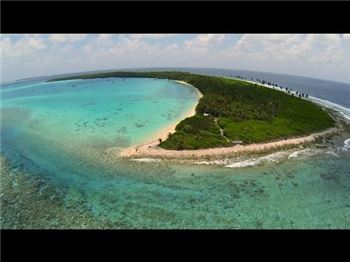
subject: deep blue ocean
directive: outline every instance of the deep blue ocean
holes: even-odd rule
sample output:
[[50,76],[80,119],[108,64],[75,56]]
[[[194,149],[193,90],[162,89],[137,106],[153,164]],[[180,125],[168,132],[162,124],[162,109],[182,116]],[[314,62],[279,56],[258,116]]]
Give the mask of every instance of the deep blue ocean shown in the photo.
[[344,83],[326,80],[311,78],[300,76],[253,71],[241,70],[218,69],[204,68],[171,68],[167,69],[161,68],[152,68],[152,70],[174,70],[211,75],[232,77],[237,75],[245,77],[248,80],[252,80],[252,77],[255,82],[257,78],[271,82],[298,91],[307,93],[312,96],[319,98],[323,100],[327,100],[334,103],[345,107],[350,108],[350,83]]

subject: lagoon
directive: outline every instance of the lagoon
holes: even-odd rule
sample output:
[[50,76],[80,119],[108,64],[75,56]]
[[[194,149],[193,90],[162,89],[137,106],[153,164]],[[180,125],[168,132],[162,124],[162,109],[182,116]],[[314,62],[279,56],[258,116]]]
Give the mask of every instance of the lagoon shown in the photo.
[[111,147],[124,147],[148,141],[152,134],[169,125],[180,121],[189,109],[197,104],[197,94],[193,88],[167,80],[110,78],[106,79],[74,80],[57,82],[25,82],[1,86],[1,178],[2,228],[350,228],[350,156],[348,144],[349,132],[337,137],[321,148],[299,149],[281,154],[274,154],[256,158],[237,160],[223,159],[224,164],[215,165],[197,164],[179,164],[163,161],[132,161],[113,158],[105,150]]

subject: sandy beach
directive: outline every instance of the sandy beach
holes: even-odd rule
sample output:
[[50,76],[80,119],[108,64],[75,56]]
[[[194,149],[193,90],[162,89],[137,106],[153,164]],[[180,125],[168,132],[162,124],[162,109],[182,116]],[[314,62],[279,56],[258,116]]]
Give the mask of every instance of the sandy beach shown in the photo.
[[[168,136],[169,133],[174,133],[175,131],[175,127],[177,126],[178,122],[175,122],[165,128],[155,133],[154,134],[152,141],[145,143],[147,144],[142,144],[144,145],[152,143],[159,143],[159,138],[163,139],[161,140],[166,140]],[[197,96],[198,102],[203,95],[198,89],[191,85],[183,81],[174,80],[170,80],[184,85],[186,85],[191,87],[197,92]],[[196,113],[195,109],[197,104],[192,108],[190,109],[181,116],[183,120],[184,119],[190,117],[196,114]],[[139,145],[137,146],[131,148],[134,148],[139,147]]]
[[[178,122],[175,122],[170,125],[160,130],[152,135],[152,139],[148,142],[140,145],[132,146],[128,148],[123,149],[120,154],[120,156],[127,157],[132,156],[136,153],[143,152],[150,147],[156,147],[159,143],[159,139],[162,139],[163,141],[167,139],[169,133],[174,133]],[[170,80],[184,85],[191,86],[197,93],[198,102],[203,95],[198,89],[191,85],[186,82],[182,81],[174,80]],[[183,120],[184,119],[188,117],[190,117],[196,114],[196,113],[195,109],[197,104],[195,106],[190,109],[181,116]]]
[[[236,145],[229,147],[214,148],[193,150],[167,150],[158,146],[160,137],[163,140],[167,139],[168,133],[171,132],[171,133],[175,132],[175,128],[178,123],[175,123],[154,134],[154,139],[146,143],[123,149],[117,154],[122,157],[143,158],[145,157],[171,159],[186,159],[206,157],[218,157],[238,153],[261,152],[268,150],[282,148],[288,146],[295,146],[313,142],[317,138],[336,132],[337,128],[331,128],[322,132],[312,134],[307,136],[268,142],[245,145]],[[183,119],[195,115],[195,107],[194,107],[184,114]],[[182,81],[175,81],[179,83],[192,86],[198,93],[198,99],[200,99],[203,95],[198,89],[187,83]]]
[[299,145],[309,143],[315,141],[316,138],[325,136],[333,133],[337,131],[337,128],[332,128],[325,131],[298,138],[293,138],[270,142],[264,143],[244,145],[235,145],[231,147],[212,148],[208,149],[188,150],[184,150],[180,151],[176,150],[168,150],[158,147],[158,141],[153,141],[145,144],[132,147],[125,149],[120,152],[120,156],[125,157],[131,157],[135,158],[140,157],[163,158],[168,159],[187,159],[205,157],[218,157],[237,153],[258,152],[262,152],[268,150],[282,148],[288,146],[295,145]]

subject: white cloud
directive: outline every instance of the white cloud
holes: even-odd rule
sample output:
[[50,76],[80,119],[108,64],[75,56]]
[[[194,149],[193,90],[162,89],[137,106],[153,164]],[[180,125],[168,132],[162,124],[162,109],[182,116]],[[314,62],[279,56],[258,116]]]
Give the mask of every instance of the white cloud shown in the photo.
[[26,43],[27,45],[35,50],[39,50],[47,48],[46,47],[46,46],[43,41],[42,39],[29,37],[28,39],[27,37],[27,43]]
[[61,51],[64,52],[68,52],[74,50],[74,45],[72,44],[67,44],[61,48]]
[[240,40],[234,46],[231,51],[237,56],[247,57],[249,58],[274,60],[279,61],[288,58],[298,59],[302,57],[309,51],[311,47],[309,44],[305,44],[303,38],[305,37],[302,35],[276,34],[268,34],[264,35],[258,34],[247,34],[242,36]]
[[103,46],[105,47],[110,46],[115,42],[115,38],[113,34],[99,34],[97,37],[95,42],[89,42],[88,45],[90,45],[92,48],[92,45],[95,45],[95,48],[99,48],[99,46]]
[[203,45],[207,45],[216,44],[222,42],[225,38],[226,36],[222,34],[201,34],[196,37],[195,41],[199,41],[197,42]]
[[16,75],[23,74],[27,76],[32,72],[38,75],[96,69],[163,66],[196,67],[210,67],[243,69],[302,75],[350,81],[350,76],[347,72],[350,67],[350,34],[341,35],[295,34],[247,34],[240,36],[234,36],[218,34],[181,35],[171,38],[177,34],[127,34],[123,35],[103,34],[93,36],[64,34],[44,35],[0,35],[1,52],[4,58],[1,62],[6,75]]
[[316,35],[312,34],[308,35],[292,34],[269,34],[265,35],[255,34],[247,34],[242,36],[240,40],[229,50],[235,58],[263,60],[267,62],[282,62],[282,61],[291,63],[295,62],[306,63],[336,63],[343,59],[343,51],[341,45],[341,39],[340,35],[328,34]]
[[342,38],[343,46],[344,48],[350,51],[350,34],[343,34]]
[[89,52],[92,51],[93,48],[91,44],[88,44],[84,46],[82,50],[85,52]]
[[340,63],[343,59],[343,50],[341,44],[342,44],[341,40],[342,40],[340,35],[332,34],[313,34],[309,35],[305,38],[305,42],[311,46],[313,51],[309,53],[306,59],[314,63]]
[[98,39],[97,37],[97,41],[103,41],[101,42],[106,41],[110,41],[112,39],[113,35],[111,34],[99,34]]
[[191,40],[187,40],[184,42],[185,46],[190,52],[195,54],[198,55],[204,55],[208,52],[209,48],[210,48],[220,43],[224,40],[226,36],[222,34],[200,34],[193,39]]
[[49,36],[49,40],[55,43],[59,43],[70,42],[72,43],[84,40],[86,38],[86,34],[52,34]]
[[13,41],[8,37],[1,38],[0,42],[0,46],[3,60],[4,59],[9,58],[21,58],[30,55],[39,50],[43,50],[47,47],[43,39],[37,36],[33,36],[25,35],[24,36],[20,38],[16,41]]
[[162,56],[166,59],[174,55],[179,48],[178,44],[163,44],[159,43],[153,44],[147,43],[137,38],[123,38],[122,40],[117,42],[108,48],[95,49],[90,47],[86,49],[90,51],[107,59],[117,59],[126,63],[132,60],[142,60],[149,59],[149,63],[152,63],[153,60]]
[[133,39],[159,39],[171,37],[179,35],[177,34],[130,34],[126,36]]

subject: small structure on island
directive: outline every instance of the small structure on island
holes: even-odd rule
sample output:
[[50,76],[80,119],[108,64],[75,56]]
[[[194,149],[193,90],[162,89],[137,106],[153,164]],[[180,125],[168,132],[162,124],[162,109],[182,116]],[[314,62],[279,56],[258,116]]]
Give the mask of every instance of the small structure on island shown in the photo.
[[203,116],[209,116],[209,114],[207,113],[203,113]]

